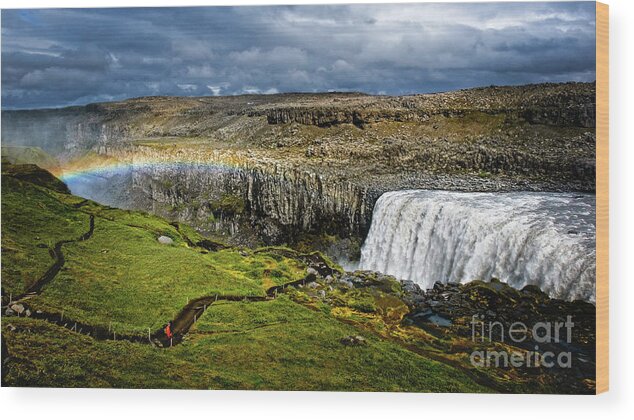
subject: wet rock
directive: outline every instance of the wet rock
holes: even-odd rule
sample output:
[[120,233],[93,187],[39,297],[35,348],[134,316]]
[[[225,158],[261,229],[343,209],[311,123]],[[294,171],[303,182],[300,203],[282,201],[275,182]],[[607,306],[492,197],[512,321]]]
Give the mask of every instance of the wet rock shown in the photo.
[[433,286],[433,291],[441,291],[445,289],[445,285],[443,283],[439,282],[435,282]]
[[414,319],[425,318],[432,314],[433,313],[431,309],[430,308],[426,308],[421,310],[411,313],[410,316],[410,317]]
[[522,294],[535,298],[540,299],[538,300],[548,299],[548,295],[544,292],[537,286],[533,285],[528,285],[521,289]]
[[[593,351],[594,347],[587,344],[595,341],[595,330],[596,309],[593,304],[581,301],[566,301],[550,298],[536,286],[526,286],[520,291],[496,279],[489,282],[473,281],[468,283],[447,285],[435,284],[433,288],[422,293],[408,292],[407,284],[403,286],[404,300],[412,310],[407,317],[414,324],[422,328],[428,328],[428,321],[444,328],[451,328],[454,333],[467,337],[472,333],[471,320],[473,316],[477,316],[484,322],[499,322],[508,329],[513,322],[521,322],[529,326],[539,322],[562,322],[569,316],[573,317],[575,324],[573,341],[578,345],[587,346],[586,351]],[[530,347],[530,339],[525,344]],[[430,321],[432,315],[437,316]]]
[[414,282],[415,281],[407,280],[402,280],[401,283],[404,292],[412,294],[418,294],[423,293],[423,292],[419,285]]

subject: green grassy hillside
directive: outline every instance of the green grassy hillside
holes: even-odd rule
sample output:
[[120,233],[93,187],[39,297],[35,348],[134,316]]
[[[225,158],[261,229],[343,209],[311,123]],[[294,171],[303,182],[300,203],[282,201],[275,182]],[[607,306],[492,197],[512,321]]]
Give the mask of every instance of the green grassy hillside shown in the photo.
[[[146,214],[109,208],[71,195],[42,179],[49,179],[43,170],[38,176],[22,176],[34,167],[5,164],[2,176],[2,336],[10,357],[3,361],[3,385],[17,386],[243,389],[289,389],[378,391],[490,392],[495,380],[482,380],[470,370],[414,350],[389,333],[403,318],[402,302],[387,292],[340,292],[338,286],[329,286],[334,300],[315,303],[308,286],[270,292],[272,286],[313,279],[307,270],[307,260],[318,258],[282,249],[257,250],[203,246],[195,231]],[[219,300],[211,305],[184,334],[182,343],[170,348],[146,337],[178,314],[191,299],[217,295]],[[360,345],[345,345],[346,337],[362,335],[363,339]],[[112,338],[103,334],[85,335],[88,330],[112,332]],[[159,236],[170,237],[171,245],[158,242]],[[18,317],[19,305],[27,309]],[[390,293],[400,293],[396,285]]]

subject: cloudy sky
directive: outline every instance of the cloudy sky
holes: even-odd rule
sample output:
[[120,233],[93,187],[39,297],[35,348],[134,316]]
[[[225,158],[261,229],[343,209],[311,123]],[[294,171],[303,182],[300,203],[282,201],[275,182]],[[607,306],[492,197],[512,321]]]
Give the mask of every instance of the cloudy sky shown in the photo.
[[353,90],[381,94],[401,94],[440,91],[486,85],[520,84],[548,81],[591,81],[595,79],[595,5],[591,2],[558,3],[483,3],[243,7],[2,10],[2,109],[54,107],[151,95],[223,95],[301,91]]

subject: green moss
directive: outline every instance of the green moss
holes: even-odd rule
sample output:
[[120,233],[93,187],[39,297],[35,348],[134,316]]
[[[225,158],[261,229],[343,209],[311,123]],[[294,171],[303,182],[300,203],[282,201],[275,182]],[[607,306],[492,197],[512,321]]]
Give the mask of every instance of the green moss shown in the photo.
[[318,251],[317,251],[313,254],[316,254],[320,256],[324,261],[330,267],[341,274],[343,274],[345,271],[340,265],[336,263],[330,258],[326,255]]
[[225,215],[235,215],[242,214],[245,209],[245,202],[243,197],[239,195],[227,193],[223,193],[219,200],[211,201],[210,200],[209,205],[213,210]]
[[162,179],[159,181],[159,185],[161,189],[167,190],[171,189],[174,185],[174,181],[168,178],[166,179]]

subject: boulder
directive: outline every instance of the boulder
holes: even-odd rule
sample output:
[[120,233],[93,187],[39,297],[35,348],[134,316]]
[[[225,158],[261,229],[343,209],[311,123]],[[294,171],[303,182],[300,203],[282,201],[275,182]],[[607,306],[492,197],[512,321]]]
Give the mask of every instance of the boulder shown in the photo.
[[401,282],[402,288],[406,293],[411,294],[419,294],[423,293],[423,292],[419,285],[414,282],[410,280],[402,280]]
[[353,288],[353,283],[345,278],[340,278],[338,282],[340,285],[345,286],[349,288]]
[[19,303],[15,303],[11,305],[10,304],[10,309],[14,311],[16,313],[20,315],[23,313],[24,313],[25,309],[24,305]]
[[315,276],[315,277],[319,275],[318,271],[314,268],[312,267],[308,267],[307,270],[307,274],[310,276]]
[[158,242],[165,245],[169,245],[173,244],[173,240],[169,237],[165,236],[159,236],[158,238]]
[[521,292],[525,295],[533,297],[537,299],[544,300],[548,299],[548,295],[539,288],[538,286],[534,285],[526,285],[525,287],[521,289]]

